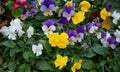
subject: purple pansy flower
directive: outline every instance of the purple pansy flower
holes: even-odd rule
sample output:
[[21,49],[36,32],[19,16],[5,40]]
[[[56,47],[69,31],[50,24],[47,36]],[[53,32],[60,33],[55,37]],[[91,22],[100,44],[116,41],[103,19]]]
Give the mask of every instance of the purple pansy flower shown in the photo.
[[88,25],[87,23],[85,27],[86,31],[89,31],[89,33],[94,33],[95,31],[100,29],[100,23],[97,23],[99,22],[95,19],[91,24],[89,21]]
[[57,24],[59,29],[63,29],[63,25],[67,24],[68,22],[67,18],[66,17],[62,17],[57,21],[56,25]]
[[58,7],[56,6],[55,5],[52,0],[44,0],[42,3],[40,10],[43,12],[44,12],[45,17],[46,16],[51,15],[53,15],[53,12],[51,11],[56,11]]
[[109,37],[107,40],[109,44],[115,44],[116,46],[117,42],[116,39],[113,37]]
[[106,4],[106,9],[109,13],[112,9],[112,5],[110,4]]
[[82,33],[86,31],[85,30],[83,27],[79,26],[76,30],[78,33]]
[[85,28],[88,32],[90,30],[93,25],[93,24],[89,22],[89,23],[86,24]]
[[68,20],[69,21],[72,15],[73,17],[74,13],[74,5],[72,6],[66,6],[62,9],[63,15],[64,18],[65,16]]
[[107,39],[107,43],[108,42],[110,47],[113,49],[116,47],[117,43],[116,39],[114,37],[110,37]]
[[75,30],[69,30],[65,32],[67,33],[69,37],[69,41],[70,45],[74,45],[76,41],[76,39],[77,31]]
[[45,35],[52,34],[53,32],[54,30],[55,32],[56,28],[54,25],[56,23],[52,20],[48,20],[44,22],[43,23],[42,30],[43,30]]
[[37,4],[37,2],[35,1],[31,1],[30,4],[31,5],[35,7]]
[[67,24],[68,22],[67,18],[65,17],[61,17],[59,21],[58,22],[58,23],[63,24]]
[[105,38],[107,36],[106,32],[102,32],[101,34],[101,38]]

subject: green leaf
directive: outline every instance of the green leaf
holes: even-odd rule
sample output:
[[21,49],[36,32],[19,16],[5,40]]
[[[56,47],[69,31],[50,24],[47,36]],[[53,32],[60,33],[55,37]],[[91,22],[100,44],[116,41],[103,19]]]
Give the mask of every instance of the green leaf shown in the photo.
[[94,46],[92,48],[93,51],[98,54],[105,56],[109,54],[109,52],[107,48],[105,48],[102,46],[98,44],[94,44]]
[[94,65],[92,61],[90,60],[83,60],[82,65],[82,66],[84,69],[88,69],[88,70],[92,69],[93,65]]
[[51,50],[52,52],[51,47],[47,40],[40,40],[41,44],[42,43],[44,48],[49,52],[51,52]]
[[17,45],[12,41],[5,41],[1,44],[7,47],[13,48]]
[[25,50],[27,51],[23,52],[23,58],[27,60],[28,61],[31,59],[29,58],[34,58],[35,56],[32,51],[33,50]]
[[85,54],[83,55],[88,58],[92,58],[92,57],[96,56],[96,52],[95,54],[91,48],[89,48]]
[[14,72],[15,72],[16,66],[15,62],[12,62],[12,64],[10,64],[8,68],[9,68],[9,71]]
[[36,63],[36,67],[41,70],[50,70],[51,69],[50,64],[46,61],[44,60],[40,60],[42,61],[39,61]]
[[22,41],[17,42],[17,44],[22,48],[26,48],[26,46],[24,42]]
[[26,64],[21,64],[23,65],[20,65],[16,71],[17,72],[31,72],[30,65]]
[[22,51],[22,49],[18,47],[13,48],[15,49],[11,48],[10,51],[10,57],[16,56],[15,55],[15,54]]
[[13,2],[9,0],[9,1],[6,2],[5,5],[6,6],[12,5],[13,3]]
[[12,15],[17,18],[21,16],[22,14],[22,10],[19,8],[15,9],[12,10]]

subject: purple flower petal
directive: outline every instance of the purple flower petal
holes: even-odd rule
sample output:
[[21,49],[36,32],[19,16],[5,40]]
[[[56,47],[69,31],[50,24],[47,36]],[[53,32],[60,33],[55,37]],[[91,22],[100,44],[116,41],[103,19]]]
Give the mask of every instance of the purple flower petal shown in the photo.
[[65,17],[61,17],[58,23],[63,24],[67,24],[68,22],[67,18]]
[[66,5],[63,9],[63,12],[66,12],[70,14],[70,13],[73,9],[74,12],[74,7],[72,6],[67,7]]
[[101,34],[101,38],[105,38],[107,36],[106,32],[102,32]]
[[45,26],[49,27],[54,24],[54,21],[52,20],[48,20],[44,22],[43,21],[43,25],[47,25]]
[[117,42],[116,39],[113,37],[109,37],[107,40],[108,43],[111,44],[115,44],[116,46]]
[[110,4],[106,4],[106,9],[109,13],[112,9],[112,5]]
[[50,6],[49,4],[49,9],[52,11],[56,11],[57,7],[56,9],[55,5],[51,4]]
[[36,1],[31,1],[30,3],[32,6],[36,6],[37,4],[37,2]]
[[86,30],[88,30],[88,32],[93,25],[92,23],[88,23],[86,26]]
[[69,35],[69,37],[73,36],[76,37],[77,33],[77,31],[75,30],[69,30],[65,32]]
[[44,0],[42,3],[42,5],[45,5],[48,9],[49,5],[53,4],[54,5],[53,1],[51,0]]
[[85,31],[83,27],[80,26],[76,29],[77,33],[83,33]]
[[42,5],[40,9],[42,11],[44,11],[48,8],[44,5]]

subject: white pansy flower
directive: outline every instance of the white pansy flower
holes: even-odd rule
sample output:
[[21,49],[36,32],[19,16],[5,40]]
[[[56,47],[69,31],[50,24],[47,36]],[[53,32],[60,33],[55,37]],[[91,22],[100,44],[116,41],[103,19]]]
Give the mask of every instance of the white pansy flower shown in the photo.
[[52,25],[49,27],[48,28],[45,24],[44,26],[43,24],[42,29],[43,30],[45,35],[52,34],[54,30],[55,32],[56,28],[54,25]]
[[118,30],[117,29],[115,33],[114,31],[114,35],[116,36],[116,41],[119,42],[120,42],[120,31]]
[[119,13],[116,11],[114,11],[112,15],[113,19],[113,23],[116,24],[117,24],[117,23],[120,18],[120,13]]
[[43,45],[39,43],[38,45],[32,45],[32,50],[35,55],[36,53],[36,56],[38,56],[42,54],[43,46]]
[[31,37],[34,33],[34,28],[32,26],[28,26],[30,27],[27,29],[27,34],[28,38],[32,38]]
[[17,36],[15,32],[15,28],[11,26],[7,27],[9,28],[8,39],[15,40],[16,40],[16,36]]
[[101,37],[101,33],[97,33],[97,38],[100,39]]
[[3,26],[0,30],[0,34],[1,32],[4,36],[8,36],[9,31],[7,26]]

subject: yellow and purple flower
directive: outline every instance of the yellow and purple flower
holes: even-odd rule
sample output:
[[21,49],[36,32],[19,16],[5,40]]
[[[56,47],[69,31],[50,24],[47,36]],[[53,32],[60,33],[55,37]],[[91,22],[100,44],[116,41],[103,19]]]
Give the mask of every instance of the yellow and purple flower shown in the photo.
[[52,34],[53,32],[54,30],[55,32],[56,28],[54,25],[56,23],[52,20],[48,20],[44,22],[43,23],[42,30],[43,30],[45,35]]
[[53,15],[53,11],[56,11],[58,7],[56,6],[55,5],[53,1],[51,0],[44,0],[41,5],[40,11],[41,9],[42,13],[43,11],[45,16],[51,15],[49,16]]

